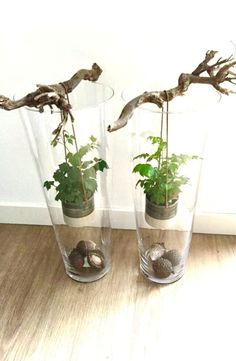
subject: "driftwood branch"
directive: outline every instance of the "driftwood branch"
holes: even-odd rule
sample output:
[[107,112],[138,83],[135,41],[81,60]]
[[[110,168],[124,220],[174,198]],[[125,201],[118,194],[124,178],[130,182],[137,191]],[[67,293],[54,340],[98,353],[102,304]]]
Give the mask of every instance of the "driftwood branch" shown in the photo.
[[37,108],[41,113],[46,105],[52,108],[53,104],[62,111],[67,111],[71,107],[68,103],[67,94],[73,91],[82,80],[96,81],[99,77],[102,72],[101,68],[100,68],[95,62],[90,70],[85,69],[81,69],[76,73],[68,80],[57,84],[47,85],[37,85],[37,90],[33,92],[28,94],[22,98],[17,100],[13,100],[0,94],[0,108],[7,110],[13,110],[24,106]]
[[[234,82],[236,79],[236,74],[231,70],[236,64],[236,60],[231,56],[226,59],[219,58],[216,62],[210,65],[209,62],[214,58],[218,51],[207,51],[204,59],[196,68],[192,73],[182,73],[179,77],[177,86],[171,89],[161,91],[145,92],[128,102],[123,109],[118,119],[113,124],[109,125],[107,130],[111,132],[115,131],[125,126],[130,118],[131,118],[135,109],[145,103],[154,103],[160,108],[162,108],[165,101],[170,101],[178,96],[182,96],[188,89],[191,84],[207,84],[212,86],[219,92],[227,95],[233,92],[221,86],[222,83],[229,82],[236,85]],[[201,75],[207,73],[203,76]]]

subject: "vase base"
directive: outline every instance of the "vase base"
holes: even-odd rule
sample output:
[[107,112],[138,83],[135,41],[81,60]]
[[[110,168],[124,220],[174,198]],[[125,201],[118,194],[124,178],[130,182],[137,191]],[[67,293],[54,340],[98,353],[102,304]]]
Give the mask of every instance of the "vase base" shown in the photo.
[[[155,283],[162,284],[168,284],[173,283],[180,279],[184,274],[185,270],[185,262],[183,258],[176,266],[172,264],[171,271],[166,273],[166,266],[163,266],[163,264],[159,264],[158,268],[156,270],[153,266],[154,261],[151,261],[147,251],[145,255],[144,254],[140,255],[140,269],[142,273],[146,278]],[[162,259],[164,258],[159,258]]]
[[167,278],[162,278],[164,279],[158,278],[150,274],[147,274],[141,267],[141,272],[144,276],[144,277],[153,282],[157,284],[164,285],[166,285],[174,283],[181,279],[184,276],[184,272],[178,273],[177,275],[173,275]]
[[95,274],[88,276],[84,276],[76,274],[68,270],[66,270],[66,274],[72,279],[75,281],[82,283],[89,283],[97,281],[102,278],[109,272],[109,268],[107,268],[102,271],[98,273],[96,272]]

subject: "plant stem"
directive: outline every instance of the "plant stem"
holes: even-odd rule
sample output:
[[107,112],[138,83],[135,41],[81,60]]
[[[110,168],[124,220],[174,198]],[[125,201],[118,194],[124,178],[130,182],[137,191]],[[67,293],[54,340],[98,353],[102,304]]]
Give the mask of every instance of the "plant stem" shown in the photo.
[[161,124],[160,137],[162,140],[163,132],[163,123],[164,113],[164,109],[162,105],[161,119]]
[[84,195],[85,202],[88,202],[88,198],[86,192],[84,182],[82,170],[79,168],[79,169],[81,173],[81,183]]
[[[74,125],[74,118],[71,112],[69,112],[71,121],[71,125],[74,138],[75,143],[75,147],[78,154],[79,150],[79,149],[77,141],[76,136]],[[86,202],[88,202],[88,198],[86,193],[85,186],[84,182],[83,173],[80,167],[78,165],[78,168],[81,174],[81,183],[84,196],[85,203]],[[69,98],[67,93],[68,101],[69,104]]]
[[[161,120],[161,125],[160,136],[162,142],[163,136],[163,129],[164,113],[164,109],[162,105]],[[161,151],[158,161],[158,170],[159,170],[161,166],[161,162],[163,161],[163,157],[162,153],[163,155],[162,151]]]
[[[74,125],[74,118],[72,113],[69,109],[68,112],[68,113],[70,117],[71,123],[72,131],[74,138],[76,151],[78,154],[79,150],[79,149],[76,136]],[[79,172],[80,170],[81,177],[81,181],[82,189],[84,196],[85,203],[86,202],[88,202],[88,198],[86,192],[84,183],[83,174],[81,169],[78,165]],[[68,104],[70,105],[69,96],[66,90],[66,95]]]
[[166,198],[165,202],[166,208],[168,205],[168,172],[168,146],[169,128],[169,121],[168,117],[169,113],[169,105],[167,91],[166,93],[166,98],[167,96],[166,105]]
[[75,146],[77,153],[79,150],[77,141],[76,136],[74,125],[74,119],[71,113],[70,112],[71,121],[71,125],[74,138],[75,142]]
[[62,135],[63,133],[63,144],[64,148],[65,160],[67,163],[67,149],[65,139],[65,131],[64,129]]

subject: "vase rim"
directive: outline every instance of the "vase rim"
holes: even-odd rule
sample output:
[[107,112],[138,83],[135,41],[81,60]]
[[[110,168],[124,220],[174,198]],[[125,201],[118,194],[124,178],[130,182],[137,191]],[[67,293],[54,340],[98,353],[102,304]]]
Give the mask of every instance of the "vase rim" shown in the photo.
[[[109,92],[108,94],[104,94],[104,99],[93,104],[82,107],[80,108],[83,109],[90,107],[92,108],[102,104],[104,104],[110,100],[114,95],[114,89],[109,85],[105,83],[94,81],[96,82],[85,82],[81,83],[81,85],[86,86],[92,86],[92,87],[96,86],[109,90]],[[54,107],[52,111],[48,106],[48,109],[44,110],[44,112],[52,112],[53,114],[60,113],[60,109]],[[38,113],[40,113],[38,109],[34,107],[24,106],[24,108],[28,111]],[[17,99],[19,97],[16,93],[13,97],[13,99]],[[72,111],[74,110],[78,110],[78,107],[75,106],[74,108],[72,105]]]

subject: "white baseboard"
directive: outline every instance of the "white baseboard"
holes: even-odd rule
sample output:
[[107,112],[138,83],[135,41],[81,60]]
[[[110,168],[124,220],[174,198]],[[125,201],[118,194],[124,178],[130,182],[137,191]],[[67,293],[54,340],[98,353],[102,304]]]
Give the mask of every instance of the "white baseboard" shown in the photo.
[[[0,206],[0,223],[20,224],[41,225],[51,225],[51,222],[48,211],[44,204],[22,204],[2,203]],[[196,213],[193,230],[196,233],[227,234],[236,235],[236,214],[205,213]],[[125,210],[115,209],[111,211],[111,222],[112,228],[123,229],[135,229],[135,222],[134,213],[130,210]]]
[[204,233],[217,234],[236,235],[236,214],[214,213],[196,213],[194,221],[194,225],[193,230],[196,233]]
[[11,204],[13,203],[0,203],[0,223],[20,224],[43,225],[51,225],[51,221],[47,207],[43,204],[21,203]]

